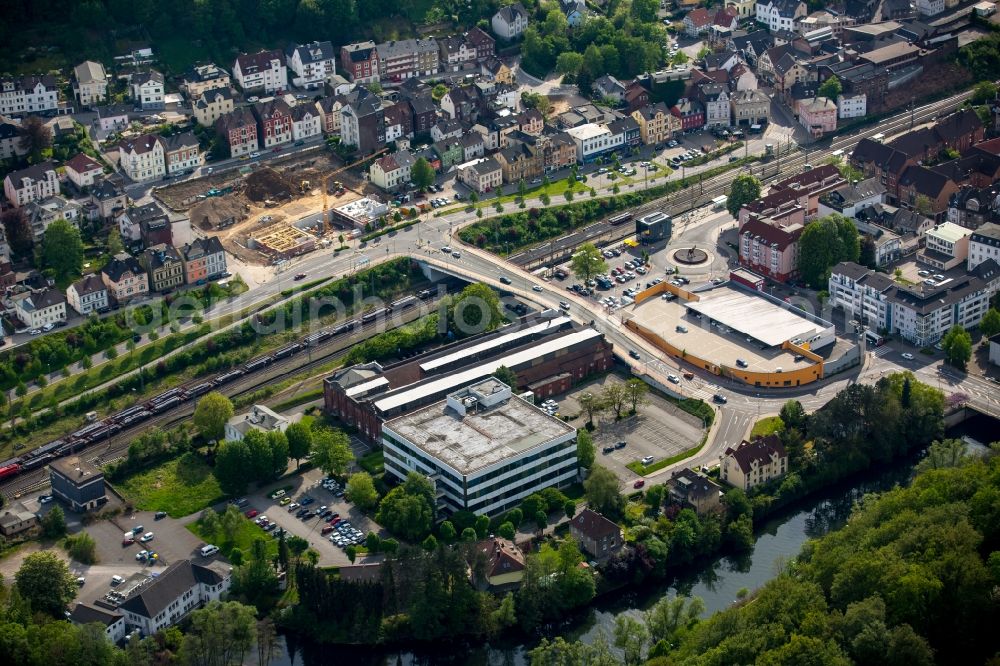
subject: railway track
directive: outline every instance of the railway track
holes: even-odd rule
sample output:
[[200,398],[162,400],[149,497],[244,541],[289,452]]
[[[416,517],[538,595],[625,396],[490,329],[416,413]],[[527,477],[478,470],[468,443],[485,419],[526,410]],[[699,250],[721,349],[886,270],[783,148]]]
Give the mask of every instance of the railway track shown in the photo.
[[[913,109],[911,113],[900,114],[882,123],[849,136],[835,137],[827,148],[819,150],[797,147],[784,153],[779,145],[777,158],[768,163],[750,167],[750,172],[758,176],[765,185],[781,178],[798,173],[813,159],[823,160],[839,149],[848,152],[862,139],[880,134],[893,135],[958,108],[973,93],[965,92]],[[565,236],[509,257],[508,261],[528,270],[565,259],[570,250],[585,242],[602,242],[610,244],[634,235],[634,228],[628,223],[614,227],[602,220]],[[673,216],[678,216],[707,203],[718,196],[726,194],[735,174],[727,172],[705,180],[701,183],[641,205],[632,210],[634,219],[661,210]]]
[[[385,319],[372,319],[340,334],[336,334],[317,345],[297,354],[278,359],[256,371],[247,373],[215,389],[231,399],[257,390],[291,374],[318,368],[354,345],[370,337],[376,329],[384,329]],[[134,436],[152,427],[169,428],[190,419],[196,406],[196,401],[188,400],[162,413],[125,428],[102,442],[86,446],[75,453],[87,461],[101,467],[124,458]],[[0,494],[9,501],[49,486],[47,465],[4,480],[0,485]],[[402,311],[395,323],[401,326],[410,323],[424,314],[425,308],[414,307]],[[435,297],[421,302],[436,308],[440,300],[435,293]]]

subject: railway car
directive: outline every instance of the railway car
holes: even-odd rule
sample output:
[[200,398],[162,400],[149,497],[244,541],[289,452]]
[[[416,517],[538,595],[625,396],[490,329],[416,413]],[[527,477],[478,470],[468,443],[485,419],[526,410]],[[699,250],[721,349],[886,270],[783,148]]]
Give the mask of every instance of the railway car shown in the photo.
[[146,407],[143,405],[135,405],[110,416],[107,419],[113,422],[121,422],[130,420],[132,416],[147,411]]
[[394,310],[401,309],[407,309],[414,306],[420,300],[414,296],[407,296],[396,301],[392,303],[390,307]]
[[65,443],[63,439],[58,439],[34,449],[23,457],[26,460],[32,459],[39,457],[49,456]]
[[187,389],[187,392],[190,397],[196,397],[204,394],[208,392],[213,388],[211,382],[205,382],[196,385]]
[[302,348],[301,344],[296,342],[288,345],[275,351],[273,355],[274,360],[287,357],[297,352]]
[[9,462],[0,467],[0,480],[17,475],[23,470],[20,464],[16,462]]
[[124,428],[130,427],[150,417],[153,412],[144,408],[139,411],[130,413],[129,415],[120,418],[116,418],[114,422]]
[[21,466],[21,472],[29,472],[42,467],[59,457],[58,453],[54,452],[25,461]]
[[174,396],[163,401],[151,405],[151,412],[158,414],[168,410],[184,402],[181,396]]
[[374,321],[379,318],[383,318],[392,310],[389,308],[380,308],[380,309],[372,311],[366,314],[361,317],[361,323],[364,324],[370,323]]
[[217,376],[211,380],[212,385],[217,387],[234,380],[244,374],[244,369],[237,368],[225,373]]
[[271,357],[263,357],[261,358],[255,359],[248,362],[243,366],[246,372],[254,372],[263,368],[272,361]]

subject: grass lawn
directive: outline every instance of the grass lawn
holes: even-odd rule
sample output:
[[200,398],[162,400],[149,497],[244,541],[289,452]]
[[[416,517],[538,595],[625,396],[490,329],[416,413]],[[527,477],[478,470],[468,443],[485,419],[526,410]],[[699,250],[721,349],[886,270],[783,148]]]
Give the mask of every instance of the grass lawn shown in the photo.
[[377,450],[366,455],[358,461],[359,466],[366,471],[373,477],[381,476],[384,472],[384,455],[382,450]]
[[221,500],[224,496],[209,466],[197,456],[193,454],[187,454],[149,470],[135,475],[118,485],[120,491],[140,509],[154,511],[166,511],[171,517],[178,518],[201,510]]
[[269,558],[277,554],[278,546],[277,539],[272,538],[269,533],[264,532],[261,528],[250,520],[243,518],[232,542],[226,540],[220,531],[216,533],[210,533],[203,529],[200,519],[187,525],[187,529],[204,541],[218,546],[222,555],[228,558],[233,548],[238,548],[244,553],[244,562],[249,557],[253,541],[260,538],[267,543],[267,554]]
[[754,424],[751,433],[751,438],[766,436],[777,432],[782,429],[783,423],[780,416],[772,416],[761,419]]
[[648,466],[642,465],[641,461],[634,461],[627,464],[626,467],[638,474],[644,476],[672,464],[691,457],[700,451],[706,441],[704,437],[699,445],[670,457],[661,460],[655,461]]

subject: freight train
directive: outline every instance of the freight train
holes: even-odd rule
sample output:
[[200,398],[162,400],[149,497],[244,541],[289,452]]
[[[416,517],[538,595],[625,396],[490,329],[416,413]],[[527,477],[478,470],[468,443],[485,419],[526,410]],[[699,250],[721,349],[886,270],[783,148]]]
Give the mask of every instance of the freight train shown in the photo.
[[282,347],[270,354],[255,358],[238,367],[192,385],[170,389],[145,401],[89,424],[66,436],[43,445],[23,455],[0,463],[0,482],[17,475],[37,469],[60,457],[77,452],[91,445],[108,439],[122,430],[133,427],[156,415],[160,414],[231,382],[244,375],[256,372],[279,360],[292,356],[309,347],[313,347],[337,336],[376,322],[386,317],[394,310],[408,309],[418,302],[432,297],[433,293],[428,290],[419,293],[419,298],[412,296],[404,297],[382,308],[368,312],[360,317],[335,326],[323,329]]

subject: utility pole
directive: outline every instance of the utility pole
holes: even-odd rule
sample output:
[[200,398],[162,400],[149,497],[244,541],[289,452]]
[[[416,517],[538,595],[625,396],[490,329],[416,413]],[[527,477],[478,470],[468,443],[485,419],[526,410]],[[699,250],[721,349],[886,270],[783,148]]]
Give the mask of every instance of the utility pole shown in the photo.
[[912,130],[914,126],[914,118],[915,114],[914,103],[914,97],[911,96],[910,105],[910,129]]

